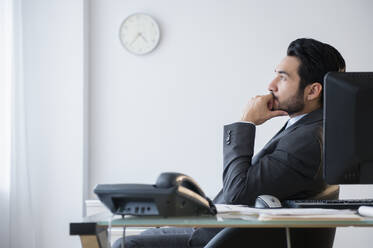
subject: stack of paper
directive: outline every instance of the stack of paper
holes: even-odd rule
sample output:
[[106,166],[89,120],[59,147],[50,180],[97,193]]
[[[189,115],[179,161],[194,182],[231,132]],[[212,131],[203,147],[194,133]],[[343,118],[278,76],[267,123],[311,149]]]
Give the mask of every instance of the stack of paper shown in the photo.
[[216,204],[218,215],[218,219],[227,218],[231,218],[250,219],[255,218],[261,220],[297,220],[301,219],[324,220],[360,220],[363,218],[356,214],[356,211],[352,210],[323,209],[319,208],[289,208],[267,209],[262,209],[252,208],[247,206],[241,205],[236,205]]

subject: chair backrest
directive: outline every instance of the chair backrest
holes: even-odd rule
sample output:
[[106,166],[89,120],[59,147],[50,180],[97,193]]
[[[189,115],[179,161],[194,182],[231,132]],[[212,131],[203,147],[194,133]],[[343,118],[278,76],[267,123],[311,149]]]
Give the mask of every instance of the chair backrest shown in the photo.
[[339,193],[340,189],[339,185],[328,185],[323,191],[318,194],[314,196],[309,198],[309,199],[322,200],[334,200],[339,198]]

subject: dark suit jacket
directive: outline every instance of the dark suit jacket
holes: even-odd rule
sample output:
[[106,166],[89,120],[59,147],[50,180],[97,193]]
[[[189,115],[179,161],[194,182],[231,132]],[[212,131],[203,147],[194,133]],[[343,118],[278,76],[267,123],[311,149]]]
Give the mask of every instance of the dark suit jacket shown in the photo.
[[[323,141],[322,137],[323,119],[323,114],[322,109],[318,109],[305,116],[288,128],[283,127],[263,148],[256,156],[253,156],[255,133],[255,125],[247,123],[236,123],[224,126],[224,157],[223,188],[214,199],[214,203],[237,204],[253,205],[257,196],[265,194],[273,195],[277,197],[281,200],[290,199],[302,199],[309,198],[323,191],[327,185],[324,183],[322,176],[322,151]],[[209,229],[201,228],[194,231],[191,238],[191,243],[197,243],[201,240],[205,241],[213,237],[220,229]]]
[[322,142],[323,115],[322,108],[310,113],[285,130],[284,127],[270,140],[256,156],[253,156],[255,132],[255,125],[246,123],[235,123],[224,127],[224,156],[223,189],[214,200],[217,203],[253,205],[257,196],[265,194],[273,195],[277,197],[281,200],[290,199],[299,199],[308,198],[319,193],[325,189],[326,185],[322,177]]

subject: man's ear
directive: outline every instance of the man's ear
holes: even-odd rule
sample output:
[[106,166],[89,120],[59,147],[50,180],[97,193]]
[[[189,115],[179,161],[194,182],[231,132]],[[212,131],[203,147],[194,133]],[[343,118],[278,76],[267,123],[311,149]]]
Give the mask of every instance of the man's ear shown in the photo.
[[313,100],[321,97],[322,92],[322,88],[323,88],[322,84],[318,82],[314,82],[306,87],[306,97],[308,101],[312,101]]

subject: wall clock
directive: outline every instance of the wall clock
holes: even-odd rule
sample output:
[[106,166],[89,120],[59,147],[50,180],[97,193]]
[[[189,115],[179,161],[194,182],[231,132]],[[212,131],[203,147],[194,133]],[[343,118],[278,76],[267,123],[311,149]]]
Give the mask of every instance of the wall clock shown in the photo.
[[120,27],[119,37],[122,44],[128,51],[136,55],[142,55],[147,54],[153,51],[157,46],[159,42],[160,38],[160,31],[158,23],[156,22],[154,18],[146,14],[141,13],[137,13],[127,17],[122,23]]

